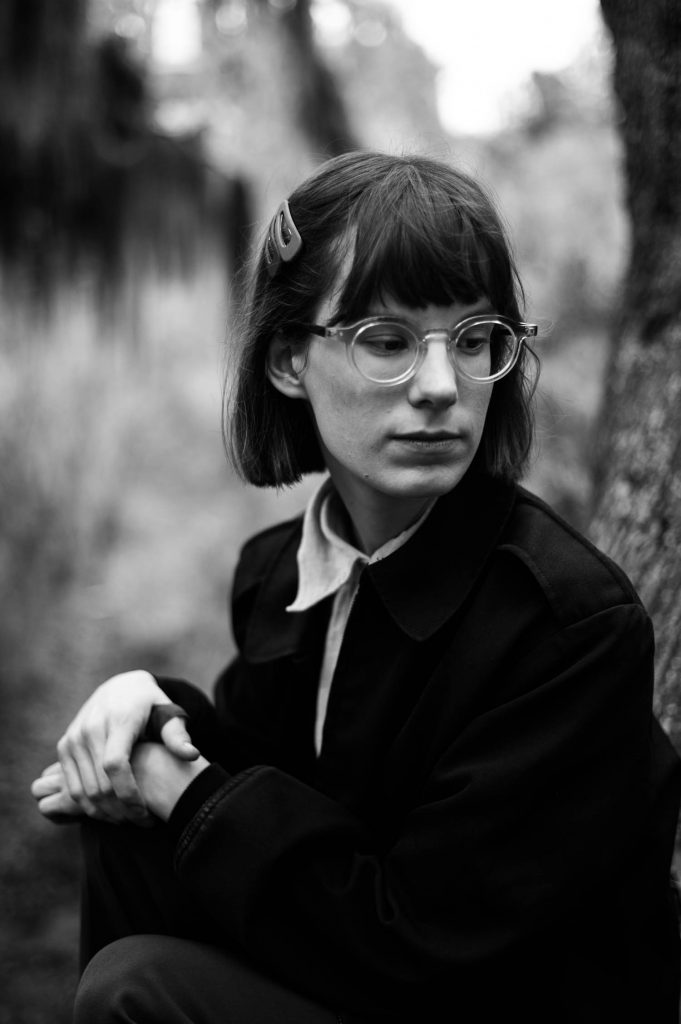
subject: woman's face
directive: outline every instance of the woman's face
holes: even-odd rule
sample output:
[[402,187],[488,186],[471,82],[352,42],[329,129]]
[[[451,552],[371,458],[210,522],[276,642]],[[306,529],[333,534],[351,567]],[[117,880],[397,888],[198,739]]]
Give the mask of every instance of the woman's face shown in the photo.
[[[377,385],[363,378],[349,360],[345,344],[337,339],[312,337],[308,344],[307,364],[299,379],[312,411],[320,444],[332,478],[353,519],[362,508],[399,516],[399,508],[415,510],[429,499],[444,494],[456,486],[471,465],[481,440],[493,385],[474,383],[457,377],[448,357],[445,336],[435,336],[429,340],[427,353],[414,378],[404,383],[388,387]],[[491,310],[485,299],[473,305],[430,306],[413,310],[393,301],[375,305],[365,315],[385,314],[406,317],[424,332],[435,329],[449,329],[468,316]],[[319,309],[317,322],[325,324],[333,315],[335,297],[330,297]]]

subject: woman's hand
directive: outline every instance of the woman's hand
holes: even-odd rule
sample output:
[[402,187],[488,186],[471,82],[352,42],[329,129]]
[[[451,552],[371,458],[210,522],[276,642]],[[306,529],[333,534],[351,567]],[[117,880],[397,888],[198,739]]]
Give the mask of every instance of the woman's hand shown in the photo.
[[46,767],[40,777],[33,782],[31,788],[32,794],[37,801],[40,812],[48,819],[59,822],[80,817],[83,813],[80,807],[71,798],[68,793],[60,764],[57,762]]
[[187,787],[210,763],[200,754],[196,760],[190,762],[179,759],[161,744],[153,743],[139,743],[135,748],[132,757],[132,767],[136,781],[145,804],[153,814],[165,821],[168,819],[177,801]]
[[[69,794],[60,763],[56,762],[45,768],[40,777],[33,782],[31,788],[32,795],[37,801],[39,810],[48,820],[59,824],[73,822],[82,817],[84,812],[80,805],[75,802]],[[119,819],[114,819],[108,815],[91,807],[91,816],[106,820],[124,820],[124,815],[121,810]]]
[[[140,823],[148,819],[149,814],[130,763],[133,747],[142,738],[153,705],[172,703],[148,672],[139,670],[114,676],[98,687],[80,710],[56,746],[68,797],[86,815],[119,821],[125,819]],[[200,756],[197,748],[192,744],[183,719],[176,717],[169,720],[161,730],[162,743],[180,762],[193,761]]]
[[[157,743],[138,743],[132,755],[132,768],[144,802],[150,812],[163,820],[167,820],[176,802],[189,784],[210,763],[201,756],[190,762],[180,760],[168,751],[165,746]],[[67,823],[83,816],[83,808],[70,797],[60,762],[56,762],[45,768],[40,777],[32,783],[31,790],[40,811],[46,818],[56,823]],[[87,813],[92,817],[112,823],[127,821],[124,805],[113,802],[113,811],[104,812],[93,805]]]

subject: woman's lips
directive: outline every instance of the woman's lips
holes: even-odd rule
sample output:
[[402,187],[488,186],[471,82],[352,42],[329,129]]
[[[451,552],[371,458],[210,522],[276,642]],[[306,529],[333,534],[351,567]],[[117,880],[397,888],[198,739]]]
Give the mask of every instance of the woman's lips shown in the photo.
[[444,431],[419,431],[395,435],[395,440],[405,445],[426,450],[447,450],[461,444],[464,440],[463,434]]
[[402,433],[395,436],[402,439],[431,441],[434,440],[446,440],[457,439],[461,437],[460,433],[451,432],[442,430],[443,431],[417,431],[406,433]]

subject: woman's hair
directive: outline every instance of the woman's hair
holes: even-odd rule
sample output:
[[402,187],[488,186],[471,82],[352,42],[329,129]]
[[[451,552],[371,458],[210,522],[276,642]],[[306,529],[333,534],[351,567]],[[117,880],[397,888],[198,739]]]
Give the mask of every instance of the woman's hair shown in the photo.
[[[401,157],[360,150],[327,161],[288,198],[291,215],[302,240],[302,250],[289,262],[282,262],[273,278],[267,271],[264,239],[252,261],[250,287],[242,313],[241,344],[229,398],[225,403],[225,437],[236,468],[245,480],[259,486],[283,486],[295,483],[306,473],[326,469],[307,403],[282,395],[267,376],[268,350],[273,337],[294,322],[314,322],[321,301],[342,283],[333,321],[349,323],[366,315],[375,300],[388,297],[415,309],[429,305],[472,304],[486,296],[498,314],[520,321],[523,292],[507,236],[492,199],[472,177],[442,163],[420,156]],[[494,475],[514,480],[521,474],[531,449],[533,426],[531,403],[535,374],[529,374],[524,345],[519,360],[510,373],[494,385],[475,466]],[[344,258],[350,263],[344,283],[338,279]]]

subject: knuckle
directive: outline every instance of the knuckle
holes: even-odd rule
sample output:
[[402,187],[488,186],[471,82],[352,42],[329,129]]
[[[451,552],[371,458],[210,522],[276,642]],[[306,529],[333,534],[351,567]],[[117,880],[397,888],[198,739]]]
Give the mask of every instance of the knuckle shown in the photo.
[[109,779],[113,776],[117,776],[126,770],[127,764],[127,759],[121,754],[116,753],[105,756],[103,763],[103,770]]
[[79,722],[70,730],[73,744],[78,745],[85,745],[88,741],[90,737],[90,730],[85,722]]
[[64,747],[66,753],[71,753],[84,745],[87,738],[86,732],[81,725],[72,725],[67,731],[62,738]]

